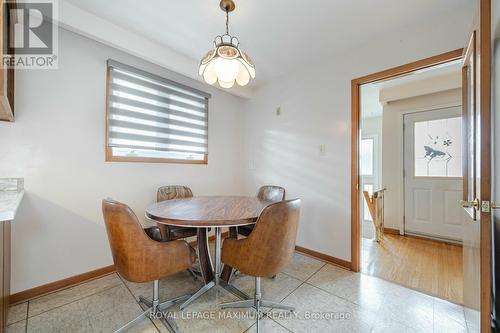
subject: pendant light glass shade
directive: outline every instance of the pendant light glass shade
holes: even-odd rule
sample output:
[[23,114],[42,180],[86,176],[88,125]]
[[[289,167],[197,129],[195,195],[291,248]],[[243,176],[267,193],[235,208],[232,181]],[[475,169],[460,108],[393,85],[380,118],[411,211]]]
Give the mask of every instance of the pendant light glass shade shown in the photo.
[[240,86],[244,86],[248,84],[251,78],[255,78],[255,67],[249,56],[239,49],[239,42],[237,38],[228,34],[228,7],[224,8],[221,2],[221,7],[226,11],[226,34],[216,37],[214,41],[214,49],[210,50],[201,60],[199,68],[199,73],[207,83],[212,84],[218,83],[222,88],[231,88],[235,82]]

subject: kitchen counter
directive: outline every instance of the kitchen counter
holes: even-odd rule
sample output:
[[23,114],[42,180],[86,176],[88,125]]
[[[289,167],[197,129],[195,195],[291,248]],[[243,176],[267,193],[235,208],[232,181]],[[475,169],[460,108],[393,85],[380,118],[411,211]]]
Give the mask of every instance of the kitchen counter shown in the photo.
[[24,194],[24,180],[21,178],[0,178],[0,222],[5,221],[10,221],[14,220],[17,210],[22,199]]

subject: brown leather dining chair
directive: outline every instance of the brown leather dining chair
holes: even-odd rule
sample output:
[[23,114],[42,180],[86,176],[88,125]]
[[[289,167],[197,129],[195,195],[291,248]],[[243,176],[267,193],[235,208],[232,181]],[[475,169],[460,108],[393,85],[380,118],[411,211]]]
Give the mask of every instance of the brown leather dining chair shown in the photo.
[[159,302],[159,279],[187,269],[193,265],[196,255],[194,250],[184,241],[179,240],[167,242],[160,242],[159,231],[156,227],[143,229],[134,212],[125,204],[106,198],[102,203],[103,214],[114,263],[117,272],[125,279],[131,282],[141,283],[153,281],[153,299],[149,300],[140,296],[140,302],[144,312],[139,316],[120,328],[115,332],[123,332],[147,316],[160,319],[170,332],[176,332],[177,328],[173,321],[161,312],[175,304],[182,302],[192,295],[185,295],[163,302]]
[[[157,193],[157,202],[160,202],[168,200],[193,197],[193,194],[190,188],[186,186],[176,185],[169,185],[158,188]],[[192,228],[173,226],[158,223],[157,225],[160,230],[162,237],[163,241],[169,241],[191,237],[197,235],[197,231],[196,228]]]
[[[258,199],[275,202],[278,201],[283,201],[285,198],[285,190],[283,187],[272,185],[266,185],[261,187],[260,188],[257,195]],[[254,225],[245,225],[237,227],[237,233],[245,236],[249,236],[252,231],[253,231]],[[233,233],[233,238],[235,238],[234,235]]]
[[[157,227],[160,232],[162,241],[169,241],[187,238],[197,236],[197,229],[195,228],[173,226],[157,223]],[[189,198],[193,197],[193,192],[189,187],[180,185],[169,185],[158,188],[157,193],[157,202],[160,202],[168,200],[185,198]],[[192,275],[195,280],[201,276],[201,273],[198,268],[193,267],[188,269],[188,272]]]
[[294,311],[293,307],[270,301],[262,300],[261,293],[261,277],[272,277],[282,270],[290,260],[294,252],[300,214],[300,199],[271,203],[262,211],[252,232],[248,237],[240,240],[228,238],[224,241],[222,249],[222,262],[229,265],[247,275],[255,276],[255,295],[253,299],[222,304],[220,308],[247,308],[254,307],[257,312],[257,333],[260,329],[260,307]]

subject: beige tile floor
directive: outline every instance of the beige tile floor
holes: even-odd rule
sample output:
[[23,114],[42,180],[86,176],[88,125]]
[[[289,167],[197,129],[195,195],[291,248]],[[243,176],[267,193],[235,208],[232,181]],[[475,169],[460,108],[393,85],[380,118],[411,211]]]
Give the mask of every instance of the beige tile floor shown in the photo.
[[[296,306],[295,316],[283,316],[278,312],[270,311],[262,326],[262,332],[329,332],[467,332],[464,316],[464,309],[460,306],[368,275],[353,273],[306,256],[296,253],[291,263],[276,279],[264,279],[262,285],[264,298]],[[137,301],[139,295],[149,296],[152,292],[152,283],[140,284],[125,282],[116,274],[111,275],[13,306],[9,310],[8,333],[91,332],[111,332],[139,314],[141,309]],[[250,312],[240,318],[235,318],[245,312],[233,310],[224,311],[225,317],[220,315],[218,307],[220,303],[237,300],[235,296],[221,289],[213,289],[181,313],[176,307],[169,309],[177,317],[176,322],[182,332],[232,332],[239,333],[256,331],[253,318],[249,318]],[[168,298],[194,291],[201,285],[185,271],[160,281],[161,297]],[[129,332],[168,332],[159,322],[145,319]],[[253,292],[253,279],[240,273],[231,280],[234,285],[249,294]]]

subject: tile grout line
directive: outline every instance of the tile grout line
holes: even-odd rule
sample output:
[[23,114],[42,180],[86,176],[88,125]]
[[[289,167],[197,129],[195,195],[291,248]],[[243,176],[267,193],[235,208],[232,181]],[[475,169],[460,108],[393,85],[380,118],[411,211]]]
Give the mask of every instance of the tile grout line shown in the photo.
[[67,286],[48,292],[38,295],[34,297],[22,300],[17,302],[13,304],[9,304],[9,306],[13,305],[12,306],[35,300],[64,291],[70,289],[75,288],[81,285],[101,279],[116,273],[116,271],[113,271],[100,276],[95,277]]
[[76,302],[78,302],[88,298],[96,295],[102,292],[111,290],[112,289],[119,287],[119,285],[117,285],[102,290],[89,295],[84,296],[80,298],[64,304],[54,307],[50,309],[37,314],[30,317],[29,314],[27,319],[34,318],[51,311],[58,309]]
[[[269,318],[268,319],[285,330],[290,333],[294,333],[294,332],[282,325],[278,322],[273,319]],[[252,327],[253,327],[257,324],[255,323],[254,322],[251,326],[241,333],[249,333]]]
[[291,333],[293,333],[293,331],[292,331],[278,322],[273,319],[271,319],[271,320],[281,327],[287,331]]
[[306,282],[308,281],[322,269],[328,264],[324,263],[323,265],[312,274],[306,279],[303,281]]
[[[422,294],[425,298],[426,297],[432,298],[433,306],[433,315],[434,313],[434,302],[436,298],[440,300],[446,301],[452,303],[456,305],[460,305],[461,304],[456,304],[447,300],[442,299],[422,292],[393,282],[382,279],[376,276],[371,275],[362,273],[354,272],[350,271],[354,274],[362,274],[366,276],[368,276],[372,278],[379,279],[386,282],[391,283],[399,287]],[[362,306],[362,304],[355,303],[355,302],[348,299],[342,296],[334,294],[334,293],[319,286],[317,286],[310,282],[308,281],[314,276],[311,276],[307,281],[306,279],[305,283],[311,286],[319,289],[329,294],[342,299],[348,302],[357,306]],[[332,280],[332,282],[337,281],[343,280],[345,277],[341,278],[340,278]]]
[[469,326],[465,311],[465,306],[462,306],[462,311],[464,318],[466,332],[469,332]]
[[[330,295],[341,299],[357,307],[363,307],[363,305],[361,304],[356,303],[342,296],[337,295],[327,290],[326,290],[321,287],[314,285],[311,283],[307,281],[303,283],[306,284],[314,288],[316,288]],[[432,298],[432,312],[433,324],[432,322],[433,331],[434,333],[435,317],[435,298],[437,297],[432,297],[428,295],[424,294],[426,296],[428,296]],[[376,316],[380,310],[380,309],[375,310],[369,309],[365,310],[370,312]],[[406,289],[414,291],[410,288],[406,288]],[[403,324],[406,326],[408,325]],[[462,308],[463,310],[463,305]]]
[[[8,323],[10,324],[5,324],[5,327],[12,326],[10,325],[16,324],[24,320],[27,320],[27,309],[25,317],[21,319],[17,320],[13,322]],[[15,306],[21,305],[25,303],[27,303],[27,308],[28,306],[28,301],[25,301],[25,302],[14,304],[16,305],[10,305],[7,307],[7,311],[11,308]]]
[[[310,283],[306,281],[301,285],[301,286],[305,284],[312,287],[324,292],[330,295],[338,298],[348,303],[357,307],[361,308],[364,307],[360,304],[355,303],[345,298],[334,294],[317,286],[313,285]],[[380,309],[377,309],[377,311],[374,311],[370,309],[366,309],[365,307],[365,310],[370,312],[371,313],[376,317]],[[375,319],[371,325],[369,333],[370,332],[372,332],[376,319]]]
[[[285,297],[278,303],[280,303],[284,302],[286,299],[287,298],[291,295],[302,286],[307,283],[305,281],[299,280],[302,282],[296,288]],[[292,331],[278,322],[270,318],[269,319],[271,320],[278,324],[278,325],[282,327],[289,332],[293,333]],[[270,312],[274,310],[272,307],[269,311]],[[267,316],[267,312],[265,315]],[[315,274],[314,272],[313,276]]]
[[387,278],[381,277],[377,275],[366,273],[361,271],[359,272],[354,272],[352,273],[357,273],[372,277],[388,283],[393,284],[406,289],[434,298],[438,298],[438,299],[452,303],[456,305],[463,306],[463,304],[458,303],[450,299],[447,299],[439,297],[439,295],[432,292],[430,292],[415,288],[416,287],[409,286],[399,282],[391,280]]
[[[41,312],[35,315],[31,316],[29,316],[29,310],[27,313],[27,319],[32,318],[61,307],[76,302],[97,294],[101,292],[109,290],[114,288],[118,286],[119,285],[114,285],[116,286],[110,286],[106,288],[92,293],[84,296],[82,296],[79,298],[60,305]],[[39,299],[46,296],[55,294],[60,291],[57,291],[52,293],[29,300],[28,302],[30,302],[34,300]],[[66,290],[77,287],[83,285],[88,282],[83,283],[67,288],[61,290],[61,291]],[[110,275],[115,274],[115,272],[112,273],[102,277],[101,278],[103,278]],[[97,278],[90,281],[89,282],[94,281],[100,279],[98,278]]]
[[26,312],[25,325],[25,333],[29,332],[28,331],[28,320],[29,316],[28,318],[29,311],[30,301],[27,301],[27,308]]
[[282,274],[284,274],[301,282],[300,284],[284,297],[277,303],[280,303],[284,301],[284,300],[304,284],[307,280],[314,275],[326,265],[325,263],[324,265],[323,265],[313,273],[312,274],[309,278],[305,280],[302,280],[285,273],[282,272]]
[[[283,298],[277,303],[281,303],[293,293],[302,286],[305,282],[306,281],[301,281],[301,283],[289,293]],[[273,309],[272,307],[270,311],[274,310]]]
[[[305,284],[308,279],[309,279],[322,269],[323,267],[327,265],[327,263],[322,262],[322,265],[312,273],[309,277],[304,280],[296,277],[290,274],[284,272],[280,272],[280,274],[284,274],[290,278],[300,281],[300,284],[296,287],[289,293],[278,301],[278,303],[281,303],[288,297],[303,285]],[[267,318],[270,320],[274,322],[289,332],[293,333],[292,331],[287,328],[276,321],[270,318]],[[250,326],[250,327],[246,329],[246,330],[242,332],[245,333],[249,332],[251,328],[255,326],[255,323]],[[266,317],[268,313],[263,313],[264,317]],[[272,307],[269,311],[274,311]]]
[[[330,295],[341,299],[349,303],[358,307],[362,307],[362,305],[360,304],[358,304],[344,297],[334,294],[331,292],[322,288],[312,284],[308,282],[304,282],[304,284],[306,284],[310,286],[318,289]],[[374,311],[370,309],[366,309],[372,313],[376,311]]]

